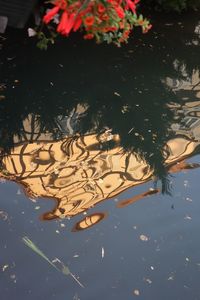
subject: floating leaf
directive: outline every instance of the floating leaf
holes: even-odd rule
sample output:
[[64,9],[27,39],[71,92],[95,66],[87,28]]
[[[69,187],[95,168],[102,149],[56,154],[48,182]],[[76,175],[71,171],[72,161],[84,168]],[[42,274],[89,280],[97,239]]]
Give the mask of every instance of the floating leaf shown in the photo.
[[81,283],[71,272],[67,266],[57,258],[56,258],[52,261],[32,242],[27,236],[26,236],[22,238],[22,239],[26,246],[27,246],[30,248],[44,259],[53,267],[58,271],[64,274],[65,275],[70,275],[83,289],[84,287]]
[[22,238],[22,239],[26,246],[28,246],[30,248],[44,259],[52,266],[58,270],[59,272],[59,270],[48,258],[33,242],[27,237],[26,236]]

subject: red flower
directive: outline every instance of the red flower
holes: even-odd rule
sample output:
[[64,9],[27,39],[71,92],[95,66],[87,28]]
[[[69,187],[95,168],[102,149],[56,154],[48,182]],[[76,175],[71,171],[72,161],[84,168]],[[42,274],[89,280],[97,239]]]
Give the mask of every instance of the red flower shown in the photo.
[[126,5],[125,9],[129,9],[130,8],[135,15],[136,12],[136,7],[137,3],[141,0],[132,0],[134,1],[130,0],[126,0]]
[[123,19],[125,15],[123,8],[121,6],[118,6],[114,7],[114,8],[119,18]]
[[84,39],[91,39],[95,36],[91,33],[87,33],[89,34],[84,35]]
[[75,13],[72,13],[72,14],[68,16],[68,13],[65,11],[64,11],[61,18],[60,22],[57,28],[57,32],[58,32],[64,35],[68,35],[70,31],[71,31],[75,23]]
[[58,6],[53,7],[55,8],[50,9],[47,13],[43,18],[43,22],[47,24],[51,21],[53,17],[57,14],[60,9],[60,7]]
[[69,33],[72,29],[74,25],[75,21],[75,13],[72,13],[69,17],[67,24],[63,33],[64,35],[68,35]]
[[94,22],[94,16],[87,16],[84,21],[85,25],[88,26],[92,26]]
[[65,30],[66,26],[67,28],[68,20],[68,13],[65,11],[64,11],[61,17],[61,19],[59,24],[57,28],[57,32],[62,33],[60,34],[64,34]]
[[80,27],[82,23],[82,21],[81,17],[77,17],[77,19],[76,19],[73,27],[73,31],[77,31]]
[[103,4],[101,2],[100,4],[99,2],[98,7],[97,9],[100,14],[104,13],[106,9],[105,8]]

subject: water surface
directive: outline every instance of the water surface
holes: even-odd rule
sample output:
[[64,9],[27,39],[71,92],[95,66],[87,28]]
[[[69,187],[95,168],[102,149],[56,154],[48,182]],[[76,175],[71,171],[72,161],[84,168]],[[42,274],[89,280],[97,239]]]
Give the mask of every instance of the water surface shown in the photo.
[[[22,39],[23,33],[10,30],[1,50],[1,90],[0,113],[1,181],[0,212],[1,236],[1,299],[54,299],[58,300],[123,299],[199,299],[199,288],[198,279],[200,270],[199,237],[199,149],[200,133],[199,18],[197,13],[177,17],[176,22],[157,18],[152,32],[144,37],[137,33],[128,45],[119,49],[112,46],[98,45],[81,40],[76,36],[65,41],[61,40],[46,52],[39,51],[30,40]],[[80,286],[71,276],[66,276],[25,245],[22,239],[26,236],[52,261],[56,258],[68,267],[85,288]]]

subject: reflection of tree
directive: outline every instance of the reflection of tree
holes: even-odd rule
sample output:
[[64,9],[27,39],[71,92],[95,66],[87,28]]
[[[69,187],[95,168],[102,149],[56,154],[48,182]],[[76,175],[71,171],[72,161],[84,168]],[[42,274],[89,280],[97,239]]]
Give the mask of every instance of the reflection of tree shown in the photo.
[[[1,147],[7,151],[13,146],[14,136],[18,135],[18,140],[24,139],[24,120],[32,114],[37,122],[40,133],[48,132],[52,134],[52,139],[60,138],[65,132],[60,126],[62,118],[70,115],[79,104],[86,107],[86,111],[74,123],[74,130],[82,135],[88,132],[100,133],[109,127],[114,134],[119,134],[124,149],[132,149],[144,157],[154,171],[155,175],[162,179],[165,190],[166,171],[164,165],[163,146],[169,138],[168,129],[174,115],[165,103],[179,101],[177,96],[165,88],[161,80],[167,77],[181,79],[183,76],[179,68],[174,68],[174,60],[179,61],[181,65],[186,65],[188,77],[194,69],[199,69],[199,50],[192,41],[199,38],[196,33],[192,34],[198,21],[193,12],[193,18],[188,22],[186,18],[184,30],[178,22],[171,26],[159,25],[159,33],[154,30],[140,41],[135,38],[134,42],[120,49],[104,46],[88,45],[83,40],[62,41],[47,52],[39,52],[30,42],[23,45],[17,46],[17,34],[15,38],[14,45],[7,40],[3,52],[4,62],[1,66],[1,70],[4,74],[7,89],[5,93],[6,99],[0,102]],[[29,140],[33,138],[30,133]],[[108,147],[113,147],[111,142]],[[158,28],[155,23],[154,28]]]
[[[69,137],[56,141],[39,141],[31,143],[25,142],[15,147],[8,156],[3,158],[2,163],[3,169],[0,175],[8,179],[14,180],[24,185],[28,194],[32,196],[53,198],[58,201],[54,210],[48,213],[44,214],[44,219],[48,220],[60,217],[73,216],[84,211],[105,199],[111,198],[127,189],[144,183],[152,179],[153,170],[144,158],[136,152],[126,151],[119,146],[119,136],[113,135],[109,132],[97,135],[93,134],[82,136]],[[176,172],[183,169],[198,167],[198,165],[188,165],[182,161],[192,155],[198,148],[199,142],[181,135],[168,140],[163,150],[164,164],[171,172]],[[157,191],[145,193],[125,202],[125,204],[129,204],[149,195]],[[112,150],[103,146],[112,140],[113,144]],[[99,219],[95,217],[91,225]]]

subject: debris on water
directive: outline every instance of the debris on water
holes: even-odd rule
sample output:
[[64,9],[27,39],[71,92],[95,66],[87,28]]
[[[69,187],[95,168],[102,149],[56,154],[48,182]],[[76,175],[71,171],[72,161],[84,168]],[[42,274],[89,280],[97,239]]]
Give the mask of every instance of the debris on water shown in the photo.
[[158,252],[160,251],[160,247],[161,246],[157,245],[155,251]]
[[58,230],[54,231],[58,234],[60,234],[60,231]]
[[134,127],[132,127],[128,132],[129,135],[134,129]]
[[183,218],[186,220],[191,220],[193,218],[191,216],[187,215]]
[[188,180],[184,180],[184,187],[189,187],[189,183]]
[[167,280],[169,281],[173,281],[174,279],[174,274],[173,274],[169,276]]
[[7,57],[8,62],[9,61],[13,61],[11,60],[15,59],[16,56],[12,56],[14,57]]
[[148,278],[143,278],[143,280],[149,284],[152,284],[152,280]]
[[36,206],[35,209],[35,210],[39,210],[40,208],[40,206]]
[[35,198],[29,197],[29,200],[33,202],[34,203],[36,203],[37,200]]
[[152,270],[156,269],[152,266],[149,268]]
[[63,214],[62,214],[58,217],[61,219],[65,219],[67,217]]
[[62,227],[66,227],[67,226],[63,223],[61,223],[60,226],[60,227],[64,228]]
[[0,211],[0,219],[3,219],[1,220],[6,221],[8,219],[8,215],[5,211],[1,210]]
[[59,174],[59,170],[55,168],[54,169],[54,174],[58,175]]
[[119,97],[121,96],[118,92],[114,92],[114,96],[115,95]]
[[16,283],[17,279],[16,281],[16,275],[15,274],[11,274],[10,277],[13,282]]
[[103,183],[103,179],[100,178],[98,181],[99,184],[102,184]]
[[186,285],[182,286],[187,289],[188,289],[190,288]]
[[140,295],[140,291],[137,289],[136,288],[133,292],[134,295],[139,296]]
[[77,295],[79,294],[75,294],[73,298],[73,300],[80,300],[79,296]]
[[5,264],[2,268],[3,273],[9,266],[8,263],[6,266]]
[[191,202],[194,200],[190,199],[192,198],[186,197],[185,201],[186,199],[186,201]]
[[19,188],[17,191],[17,195],[21,195],[21,192]]
[[101,255],[103,259],[104,258],[105,252],[104,247],[102,247],[101,251]]
[[139,235],[141,236],[139,237],[141,241],[148,241],[149,239],[146,235],[142,234],[143,235]]
[[80,256],[77,254],[76,254],[72,257],[77,258]]
[[188,263],[190,260],[187,256],[185,259]]
[[123,105],[121,111],[123,114],[129,111],[129,106],[127,105]]

